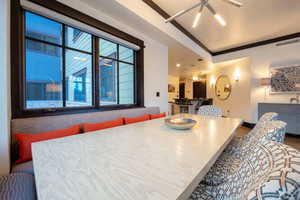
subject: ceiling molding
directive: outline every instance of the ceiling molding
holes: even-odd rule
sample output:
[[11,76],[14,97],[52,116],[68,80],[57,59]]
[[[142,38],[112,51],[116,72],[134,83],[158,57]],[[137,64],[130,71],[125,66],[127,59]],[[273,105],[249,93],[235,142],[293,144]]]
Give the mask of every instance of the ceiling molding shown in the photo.
[[[176,21],[174,20],[169,23],[171,23],[179,30],[197,44],[208,52],[213,56],[216,56],[230,53],[247,49],[256,47],[270,44],[282,41],[296,38],[300,37],[300,32],[275,38],[261,41],[244,45],[219,51],[215,51],[215,52],[212,51],[207,47],[198,39],[188,31],[180,24]],[[171,16],[166,12],[158,5],[151,0],[143,0],[143,2],[144,2],[159,14],[164,18],[167,19]]]
[[[169,23],[171,23],[180,31],[193,41],[202,48],[204,49],[211,54],[213,53],[204,45],[204,44],[188,31],[180,24],[174,20]],[[155,3],[151,0],[141,0],[149,6],[159,14],[165,19],[167,19],[171,16]]]
[[215,56],[223,54],[226,54],[247,49],[256,47],[270,44],[275,43],[286,40],[288,40],[300,37],[300,32],[296,33],[288,35],[275,38],[266,40],[253,43],[237,47],[224,50],[216,52],[213,52],[212,55]]

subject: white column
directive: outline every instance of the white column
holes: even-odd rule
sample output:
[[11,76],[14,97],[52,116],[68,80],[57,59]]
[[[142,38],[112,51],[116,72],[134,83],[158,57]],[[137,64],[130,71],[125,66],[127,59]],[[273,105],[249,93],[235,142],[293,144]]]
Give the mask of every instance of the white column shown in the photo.
[[9,173],[10,163],[10,103],[10,0],[0,0],[0,60],[0,175],[3,175]]

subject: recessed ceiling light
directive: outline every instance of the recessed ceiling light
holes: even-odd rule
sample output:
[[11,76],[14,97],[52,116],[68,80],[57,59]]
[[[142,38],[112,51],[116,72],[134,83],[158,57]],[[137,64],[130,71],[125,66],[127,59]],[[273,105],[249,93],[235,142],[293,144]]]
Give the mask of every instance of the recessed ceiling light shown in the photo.
[[181,67],[181,64],[178,63],[177,65],[176,63],[176,67]]

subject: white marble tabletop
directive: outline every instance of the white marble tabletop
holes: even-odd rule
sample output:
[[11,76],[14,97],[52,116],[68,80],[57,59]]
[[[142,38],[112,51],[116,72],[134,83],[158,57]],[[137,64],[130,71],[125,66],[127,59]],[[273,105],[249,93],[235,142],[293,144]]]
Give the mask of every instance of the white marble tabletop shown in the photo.
[[165,126],[164,119],[158,119],[79,135],[36,143],[32,144],[34,170],[38,196],[38,200],[175,200],[187,199],[229,142],[235,134],[235,130],[241,125],[242,119],[202,117],[195,115],[185,115],[197,120],[197,125],[191,130],[180,131],[171,129]]

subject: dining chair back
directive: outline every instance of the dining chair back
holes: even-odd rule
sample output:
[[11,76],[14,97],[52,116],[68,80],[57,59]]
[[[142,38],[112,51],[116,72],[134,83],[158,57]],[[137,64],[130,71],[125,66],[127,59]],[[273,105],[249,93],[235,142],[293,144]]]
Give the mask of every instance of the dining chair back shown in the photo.
[[239,146],[244,143],[248,142],[253,138],[255,138],[255,136],[259,129],[264,126],[265,123],[269,121],[273,121],[278,119],[278,113],[272,112],[268,112],[270,113],[266,113],[260,117],[260,118],[255,126],[247,135],[243,136],[235,136],[234,138],[228,146],[227,149],[231,148],[239,144],[238,146]]
[[199,107],[198,114],[199,115],[206,116],[221,117],[222,117],[222,112],[221,108],[218,107],[213,105],[205,105],[207,106],[203,106]]
[[259,143],[266,141],[273,141],[281,143],[283,143],[285,138],[287,124],[285,122],[277,120],[272,120],[274,121],[266,121],[263,126],[259,127],[256,132],[254,132],[250,139],[245,142],[237,143],[234,144],[234,146],[231,142],[227,149],[226,147],[224,152],[228,153],[233,156],[234,156],[239,159],[244,160],[246,156],[253,147]]
[[245,200],[264,199],[300,199],[300,161],[299,163],[300,156],[300,152],[293,148],[283,144],[271,141],[264,141],[252,147],[251,151],[249,152],[246,160],[244,160],[236,172],[230,175],[229,176],[226,182],[216,186],[211,186],[200,183],[196,189],[190,197],[190,200],[218,199],[227,200],[236,200],[241,199]]
[[203,183],[207,185],[218,185],[226,181],[230,175],[234,173],[239,167],[242,162],[247,159],[247,157],[253,148],[257,145],[265,141],[273,141],[282,143],[284,140],[286,128],[286,123],[281,121],[273,120],[275,121],[270,121],[266,122],[264,126],[260,127],[260,128],[251,140],[245,142],[235,143],[230,143],[229,147],[227,147],[218,159],[210,169],[204,178]]

